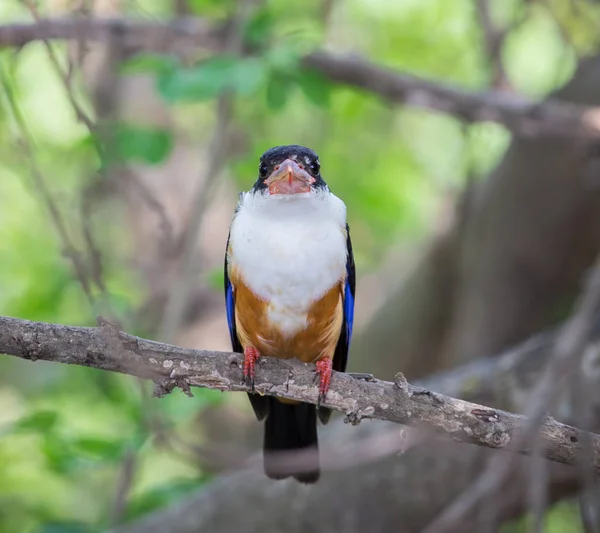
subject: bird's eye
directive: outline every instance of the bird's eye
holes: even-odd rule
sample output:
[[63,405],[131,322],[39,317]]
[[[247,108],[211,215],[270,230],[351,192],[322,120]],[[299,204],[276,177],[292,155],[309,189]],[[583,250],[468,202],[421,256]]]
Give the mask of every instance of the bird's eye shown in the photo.
[[267,166],[265,163],[261,163],[259,166],[259,176],[262,178],[266,177],[267,171]]
[[313,174],[317,175],[319,173],[320,169],[320,164],[318,160],[316,160],[311,163],[310,168]]

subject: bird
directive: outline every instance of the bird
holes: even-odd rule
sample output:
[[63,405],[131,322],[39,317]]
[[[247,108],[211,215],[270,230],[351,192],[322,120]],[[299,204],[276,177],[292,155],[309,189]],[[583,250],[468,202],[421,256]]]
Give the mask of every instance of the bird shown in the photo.
[[[227,320],[233,352],[244,353],[243,379],[251,388],[248,398],[258,421],[264,421],[263,446],[263,470],[268,478],[279,480],[291,477],[304,484],[316,484],[321,474],[318,450],[317,417],[324,425],[329,421],[331,410],[323,406],[330,385],[332,371],[345,372],[353,330],[356,275],[346,204],[332,192],[322,176],[319,156],[311,149],[297,144],[271,147],[260,156],[257,180],[249,191],[240,193],[232,218],[227,239],[224,269],[224,283]],[[317,405],[254,393],[255,366],[260,357],[293,358],[316,365],[316,380],[320,383]],[[277,459],[277,453],[303,451],[306,462],[299,466]]]

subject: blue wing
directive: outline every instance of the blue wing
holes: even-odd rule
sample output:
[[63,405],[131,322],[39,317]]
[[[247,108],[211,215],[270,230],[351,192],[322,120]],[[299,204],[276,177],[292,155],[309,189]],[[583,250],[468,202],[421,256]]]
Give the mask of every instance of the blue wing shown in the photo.
[[227,251],[229,246],[229,240],[230,236],[228,234],[224,264],[224,287],[225,293],[226,313],[229,332],[233,351],[236,352],[242,353],[243,349],[237,335],[235,321],[235,309],[234,290],[228,275]]
[[346,283],[344,301],[344,317],[348,349],[351,343],[352,333],[353,329],[354,311],[354,288],[351,288],[350,283]]
[[236,333],[235,323],[234,308],[233,289],[231,284],[228,278],[226,280],[226,307],[228,327],[229,329],[232,346],[233,347],[237,344],[239,344]]
[[[355,286],[356,282],[355,275],[355,266],[350,235],[348,223],[346,226],[347,236],[347,258],[346,271],[347,275],[344,290],[343,313],[343,322],[338,342],[334,354],[332,364],[333,370],[341,372],[345,372],[348,359],[348,354],[352,337],[354,316]],[[319,418],[323,424],[327,424],[331,414],[331,409],[320,406],[318,413]]]
[[355,288],[356,281],[355,270],[355,266],[349,227],[346,223],[347,239],[347,258],[346,271],[347,275],[344,292],[343,312],[344,312],[342,331],[334,354],[333,365],[333,370],[344,372],[347,366],[348,354],[352,337],[354,316]]

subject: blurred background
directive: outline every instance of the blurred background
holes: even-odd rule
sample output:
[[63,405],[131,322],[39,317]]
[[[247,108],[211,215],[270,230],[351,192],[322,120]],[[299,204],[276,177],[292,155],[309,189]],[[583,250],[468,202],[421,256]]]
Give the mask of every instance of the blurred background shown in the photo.
[[[303,66],[302,57],[315,50],[342,52],[397,72],[491,96],[490,101],[552,98],[589,106],[600,105],[599,3],[591,0],[313,0],[300,3],[289,0],[1,0],[0,5],[0,280],[0,315],[72,325],[95,325],[97,315],[118,320],[124,330],[144,337],[201,349],[230,351],[223,299],[223,258],[229,224],[239,192],[253,186],[261,153],[277,144],[304,144],[319,153],[324,179],[347,206],[357,268],[356,331],[348,368],[389,380],[400,369],[410,381],[497,354],[568,317],[600,246],[600,152],[591,143],[506,129],[497,119],[471,120],[387,100],[378,94],[335,81],[335,77]],[[193,400],[178,390],[162,399],[151,398],[151,384],[107,372],[0,356],[0,531],[8,533],[71,533],[103,531],[150,516],[212,487],[225,472],[229,477],[260,448],[262,426],[255,421],[245,395],[195,389]],[[156,28],[184,16],[201,37],[141,39],[125,24],[103,34],[82,32],[69,40],[20,39],[2,29],[43,19],[85,21],[130,20]],[[576,499],[578,484],[550,481],[543,531],[585,532]],[[441,469],[431,502],[412,508],[406,531],[417,531],[453,497]],[[508,532],[528,531],[526,497],[500,518]],[[383,517],[402,513],[402,495],[376,499]],[[418,476],[397,482],[417,492]],[[398,508],[387,516],[385,505]]]

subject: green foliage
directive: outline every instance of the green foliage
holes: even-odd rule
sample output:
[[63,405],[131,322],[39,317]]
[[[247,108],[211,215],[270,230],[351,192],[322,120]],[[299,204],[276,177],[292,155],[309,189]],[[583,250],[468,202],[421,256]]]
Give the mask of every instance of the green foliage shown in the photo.
[[561,31],[553,17],[543,7],[532,6],[531,15],[518,29],[514,31],[506,45],[507,71],[517,88],[522,92],[531,96],[542,96],[569,79],[573,73],[576,63],[576,56],[573,50],[565,47]]
[[108,440],[89,437],[85,438],[76,439],[72,442],[73,450],[72,450],[75,455],[85,458],[89,458],[93,460],[100,460],[113,462],[121,459],[128,444],[117,440]]
[[257,48],[264,47],[265,43],[270,42],[273,34],[273,27],[276,20],[273,13],[267,8],[262,7],[252,14],[248,22],[243,30],[244,41],[248,43],[248,45]]
[[117,132],[117,138],[116,142],[120,158],[125,161],[138,162],[146,163],[155,165],[164,161],[169,155],[173,146],[172,134],[167,130],[142,128],[129,125],[122,125]]
[[209,59],[192,68],[178,68],[171,71],[162,73],[158,78],[158,89],[161,95],[169,102],[206,100],[214,98],[225,90],[238,88],[238,79],[242,77],[238,75],[240,66],[244,62],[232,57],[223,56]]
[[232,11],[236,6],[235,0],[187,0],[187,6],[193,14],[213,19],[221,19],[227,15],[230,15]]
[[168,54],[160,54],[140,52],[127,60],[121,64],[119,70],[122,75],[129,75],[152,72],[158,74],[171,72],[178,67],[178,61],[176,57]]
[[316,105],[327,109],[330,105],[331,99],[331,83],[320,74],[318,72],[303,70],[297,78],[297,82],[301,90],[308,100]]
[[225,91],[230,91],[242,97],[252,96],[263,87],[278,86],[290,90],[293,85],[298,85],[310,101],[320,105],[326,105],[328,100],[329,84],[322,76],[310,71],[299,71],[299,55],[297,51],[285,47],[258,57],[245,57],[239,58],[227,55],[214,56],[191,66],[180,65],[169,56],[150,54],[141,54],[129,60],[122,70],[122,74],[153,73],[156,77],[157,89],[160,95],[169,103],[200,102],[213,99]]
[[48,432],[54,428],[58,419],[58,413],[51,411],[38,411],[27,416],[15,423],[13,427],[13,431],[33,431]]
[[287,102],[289,97],[293,91],[294,86],[291,78],[283,76],[279,77],[271,77],[268,82],[266,90],[266,102],[268,107],[273,111],[281,111]]

